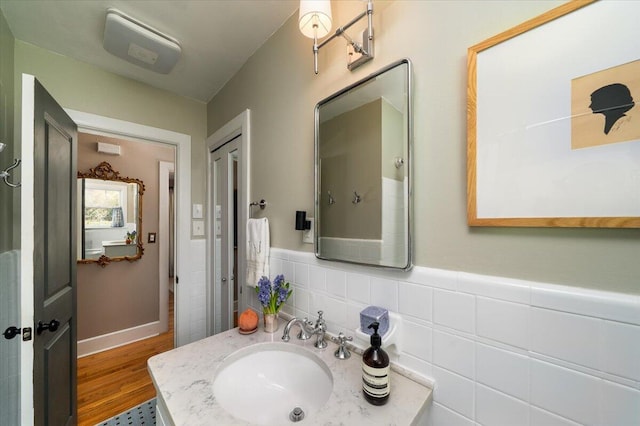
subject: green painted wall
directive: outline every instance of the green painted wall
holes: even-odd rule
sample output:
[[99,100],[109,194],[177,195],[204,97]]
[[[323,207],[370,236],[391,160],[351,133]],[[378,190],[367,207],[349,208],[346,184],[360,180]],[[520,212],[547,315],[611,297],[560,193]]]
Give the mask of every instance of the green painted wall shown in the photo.
[[[265,198],[269,204],[262,214],[270,219],[272,245],[284,249],[311,251],[313,246],[303,244],[293,225],[295,210],[313,211],[313,109],[317,102],[351,83],[400,58],[409,57],[414,63],[414,173],[415,265],[582,287],[640,294],[640,229],[563,229],[469,228],[466,219],[466,65],[467,48],[563,3],[557,1],[453,1],[375,0],[376,59],[352,72],[346,69],[345,42],[336,39],[319,52],[319,75],[313,73],[312,41],[299,34],[296,13],[258,50],[207,106],[208,135],[248,107],[252,113],[251,199]],[[362,2],[332,2],[334,24],[345,24],[362,9]]]
[[[13,163],[14,158],[19,158],[18,154],[14,152],[13,110],[14,90],[13,76],[14,64],[14,38],[2,13],[0,13],[0,142],[8,145],[0,155],[0,170],[4,170]],[[15,248],[13,244],[13,221],[12,221],[14,201],[20,191],[12,189],[0,182],[0,253]],[[16,176],[20,176],[18,170],[14,168]],[[15,182],[12,175],[11,182]]]
[[[63,107],[85,112],[187,134],[191,136],[191,161],[192,203],[205,204],[205,154],[204,141],[206,137],[206,104],[171,93],[103,70],[91,65],[46,50],[16,39],[15,46],[15,77],[18,82],[22,73],[33,74]],[[16,86],[16,100],[20,95],[20,88]]]
[[[33,74],[63,107],[95,114],[191,135],[192,163],[191,177],[193,202],[204,204],[205,173],[204,152],[204,142],[206,135],[206,105],[100,69],[94,66],[62,56],[18,40],[10,40],[6,45],[10,48],[14,59],[10,81],[15,81],[15,111],[20,111],[21,88],[20,83],[22,73]],[[78,284],[85,289],[85,296],[79,292],[79,298],[87,302],[79,304],[79,317],[102,318],[97,322],[80,321],[78,336],[82,339],[121,329],[151,322],[158,319],[157,266],[157,253],[155,253],[155,287],[153,283],[153,273],[148,270],[153,264],[154,252],[158,248],[152,245],[141,260],[132,265],[126,264],[114,264],[103,270],[95,265],[78,265]],[[125,176],[135,176],[135,166],[131,164],[137,158],[154,158],[151,154],[140,155],[139,148],[153,145],[137,143],[135,149],[129,149],[129,158],[125,148],[123,160],[111,159],[106,161],[129,161],[129,171],[121,170]],[[135,303],[118,311],[105,295],[96,299],[96,287],[123,300],[141,300],[139,296],[146,294],[147,304]],[[143,232],[157,232],[157,217],[153,220],[155,210],[146,212],[148,222],[143,227]],[[107,283],[114,284],[113,276],[121,276],[125,269],[133,278],[122,282],[129,287],[119,289]],[[15,235],[19,236],[19,211],[11,226]],[[150,208],[154,203],[153,194],[148,191],[146,207]],[[102,321],[113,312],[118,312],[119,318],[108,321]],[[18,130],[20,125],[20,118],[18,113],[12,120]],[[148,188],[153,189],[153,179],[148,178],[146,184]],[[140,159],[140,173],[146,167]],[[151,176],[158,173],[157,167],[151,170]],[[16,145],[19,145],[19,135],[16,131]],[[19,198],[14,203],[19,209]],[[3,36],[3,56],[5,47]]]

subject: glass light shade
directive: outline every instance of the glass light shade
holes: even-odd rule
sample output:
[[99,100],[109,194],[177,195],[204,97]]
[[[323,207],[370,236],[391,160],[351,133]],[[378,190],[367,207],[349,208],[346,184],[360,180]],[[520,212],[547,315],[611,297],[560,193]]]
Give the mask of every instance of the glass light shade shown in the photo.
[[301,32],[306,36],[310,38],[321,38],[327,35],[331,30],[332,21],[331,14],[331,7],[330,0],[300,0],[299,17],[299,27]]

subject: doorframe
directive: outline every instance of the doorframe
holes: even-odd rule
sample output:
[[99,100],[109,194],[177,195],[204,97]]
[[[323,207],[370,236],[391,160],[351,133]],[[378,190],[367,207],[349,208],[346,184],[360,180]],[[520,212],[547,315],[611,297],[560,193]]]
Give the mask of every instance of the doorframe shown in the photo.
[[189,135],[158,128],[69,109],[64,109],[76,123],[80,132],[106,136],[112,136],[143,140],[149,142],[160,142],[175,146],[176,150],[175,176],[174,191],[176,203],[175,232],[175,272],[176,277],[182,276],[182,282],[174,287],[175,308],[174,339],[174,346],[178,347],[190,342],[189,324],[190,288],[190,239],[191,235],[190,222],[191,188],[191,136]]
[[[169,184],[170,174],[175,172],[175,165],[173,162],[159,161],[159,227],[158,231],[159,259],[159,324],[161,333],[168,330],[168,296],[170,284],[168,275],[169,265],[169,245],[171,240],[169,237],[170,228],[169,223]],[[174,205],[174,215],[175,213],[175,203]],[[175,233],[173,240],[175,243]],[[174,257],[176,252],[174,248]],[[175,284],[173,287],[175,292]]]
[[[213,189],[211,184],[213,175],[212,166],[210,162],[211,152],[235,138],[240,137],[240,146],[238,162],[238,188],[239,192],[238,201],[238,257],[237,274],[234,285],[238,285],[239,292],[238,297],[238,313],[244,311],[246,305],[244,296],[245,292],[242,290],[246,283],[246,223],[248,219],[250,188],[250,110],[246,109],[228,122],[206,139],[207,155],[207,178],[206,185],[207,189],[206,246],[207,259],[213,259],[213,246],[215,242],[215,209],[213,205]],[[211,299],[213,292],[213,286],[214,278],[212,262],[206,269],[206,332],[208,337],[213,334],[212,319],[214,315]]]
[[[29,144],[21,143],[21,157],[22,161],[20,175],[21,179],[20,196],[21,213],[20,218],[20,307],[21,325],[31,327],[34,323],[34,263],[33,254],[35,249],[34,238],[34,216],[35,202],[34,195],[35,173],[34,163],[35,149],[34,145],[35,93],[35,76],[22,73],[22,87],[21,130],[20,139],[32,141]],[[29,342],[21,342],[20,349],[20,416],[22,425],[32,425],[34,421],[34,393],[33,389],[34,345],[33,337]]]

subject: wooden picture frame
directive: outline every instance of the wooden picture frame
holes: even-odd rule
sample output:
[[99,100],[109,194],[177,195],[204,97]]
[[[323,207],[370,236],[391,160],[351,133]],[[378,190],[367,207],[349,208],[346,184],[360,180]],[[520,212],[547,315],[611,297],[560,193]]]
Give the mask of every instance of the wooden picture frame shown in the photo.
[[[637,45],[640,35],[637,19],[640,14],[640,2],[608,2],[589,0],[574,0],[473,46],[468,49],[467,124],[467,216],[469,226],[640,228],[640,71],[640,57]],[[627,87],[623,101],[616,100],[616,107],[600,108],[597,101],[598,89],[608,90],[615,85]],[[608,116],[610,109],[620,112],[614,117]],[[606,97],[609,101],[616,97],[609,92]]]

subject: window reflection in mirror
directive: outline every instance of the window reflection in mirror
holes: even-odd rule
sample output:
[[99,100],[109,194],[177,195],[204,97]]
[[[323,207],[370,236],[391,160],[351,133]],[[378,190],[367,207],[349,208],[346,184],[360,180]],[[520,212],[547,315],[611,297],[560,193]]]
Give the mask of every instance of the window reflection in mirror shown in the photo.
[[133,218],[133,214],[128,215],[130,209],[132,214],[134,209],[133,204],[129,204],[129,192],[135,192],[135,186],[131,185],[129,189],[127,184],[116,182],[110,182],[91,179],[85,179],[84,204],[85,229],[112,228],[121,228],[125,227],[125,217],[127,225],[130,225],[131,230],[135,230],[135,223]]
[[410,158],[411,136],[410,61],[402,60],[391,65],[318,103],[316,113],[316,256],[323,259],[403,269],[411,268],[410,229]]

